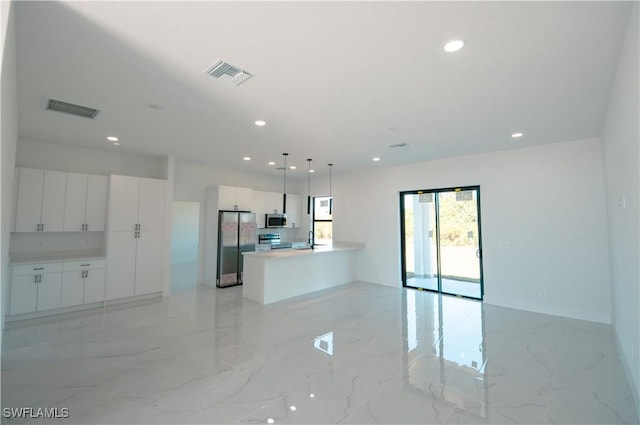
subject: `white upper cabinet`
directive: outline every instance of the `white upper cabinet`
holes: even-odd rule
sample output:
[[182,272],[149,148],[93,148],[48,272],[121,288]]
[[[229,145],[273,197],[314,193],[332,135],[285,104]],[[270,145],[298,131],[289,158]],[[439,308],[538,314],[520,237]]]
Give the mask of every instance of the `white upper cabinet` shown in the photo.
[[283,194],[276,192],[266,192],[266,209],[265,213],[270,214],[278,213],[282,213],[283,201]]
[[40,223],[42,207],[42,195],[44,179],[44,170],[21,168],[18,171],[18,189],[16,213],[16,221],[15,232],[32,232],[40,230]]
[[64,231],[84,231],[87,191],[87,174],[68,173],[67,180],[65,202],[64,227]]
[[266,194],[266,192],[260,191],[253,191],[253,197],[254,201],[252,210],[250,210],[256,214],[256,223],[258,228],[265,228]]
[[164,229],[164,218],[166,187],[166,180],[125,176],[111,175],[109,198],[108,231],[139,231]]
[[72,173],[68,173],[67,178],[65,202],[64,225],[64,231],[103,231],[105,219],[107,186],[107,177],[103,176]]
[[252,211],[254,202],[253,195],[253,190],[249,188],[245,188],[228,186],[222,186],[218,186],[218,210],[243,211]]
[[108,231],[135,231],[138,218],[139,178],[126,176],[112,175],[110,179],[109,200],[108,227]]
[[33,232],[37,231],[52,232],[59,232],[63,230],[65,203],[66,173],[55,171],[20,168],[18,172],[18,191],[16,211],[16,232]]
[[141,226],[140,230],[155,230],[162,229],[164,224],[164,220],[166,181],[157,179],[144,178],[140,178],[139,202],[138,213],[138,222]]
[[106,205],[107,195],[108,177],[99,175],[88,175],[87,186],[87,197],[85,221],[87,231],[103,231],[105,227]]
[[63,230],[64,214],[65,206],[64,201],[66,186],[66,173],[62,172],[45,170],[44,175],[44,180],[41,224],[42,222],[42,231],[49,232],[59,232]]

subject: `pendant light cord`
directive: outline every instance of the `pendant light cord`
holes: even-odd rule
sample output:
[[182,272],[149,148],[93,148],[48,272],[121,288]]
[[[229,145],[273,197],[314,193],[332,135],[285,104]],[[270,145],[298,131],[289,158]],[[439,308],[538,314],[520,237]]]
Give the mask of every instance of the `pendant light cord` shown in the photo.
[[330,175],[330,182],[329,180],[330,186],[330,192],[329,209],[329,213],[331,216],[332,212],[332,205],[333,201],[332,194],[332,168],[334,164],[330,163],[329,165],[328,163]]
[[307,159],[308,163],[308,189],[307,208],[307,215],[310,215],[311,207],[311,191],[310,187],[311,171],[311,163],[312,159],[309,158]]
[[288,153],[283,153],[284,159],[284,172],[283,193],[283,206],[282,210],[283,214],[286,214],[286,181],[287,159]]

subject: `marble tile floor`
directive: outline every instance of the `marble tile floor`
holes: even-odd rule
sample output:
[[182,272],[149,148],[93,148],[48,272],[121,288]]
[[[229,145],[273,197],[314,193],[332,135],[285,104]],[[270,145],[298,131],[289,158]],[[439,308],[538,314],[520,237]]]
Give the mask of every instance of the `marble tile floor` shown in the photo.
[[[69,408],[68,419],[33,420],[29,423],[99,424],[263,424],[487,424],[491,423],[580,424],[639,423],[615,345],[611,326],[520,311],[424,292],[356,282],[264,307],[242,298],[242,287],[219,289],[199,286],[152,303],[94,313],[6,330],[2,356],[2,407]],[[3,419],[3,423],[26,423],[25,419]]]

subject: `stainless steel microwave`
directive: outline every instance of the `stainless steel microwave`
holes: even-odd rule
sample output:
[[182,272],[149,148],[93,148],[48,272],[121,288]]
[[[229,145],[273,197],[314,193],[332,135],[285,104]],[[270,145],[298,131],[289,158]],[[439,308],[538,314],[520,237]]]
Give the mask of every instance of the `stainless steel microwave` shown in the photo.
[[287,226],[287,216],[284,214],[266,214],[265,219],[265,228],[282,228]]

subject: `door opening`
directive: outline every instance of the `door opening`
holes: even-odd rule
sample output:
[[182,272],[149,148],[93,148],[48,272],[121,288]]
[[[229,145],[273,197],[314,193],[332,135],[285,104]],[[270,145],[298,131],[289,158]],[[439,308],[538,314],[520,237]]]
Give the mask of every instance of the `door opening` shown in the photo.
[[459,188],[410,191],[400,193],[402,253],[402,278],[403,286],[481,300],[484,294],[481,252],[480,189],[479,185]]

